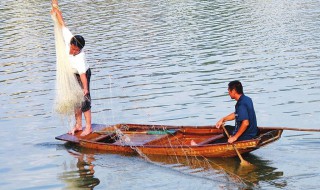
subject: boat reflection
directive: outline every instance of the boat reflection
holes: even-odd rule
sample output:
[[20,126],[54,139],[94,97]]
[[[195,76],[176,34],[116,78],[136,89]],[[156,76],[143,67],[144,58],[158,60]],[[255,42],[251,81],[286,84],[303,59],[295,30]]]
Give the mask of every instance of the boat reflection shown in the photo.
[[272,187],[282,188],[286,186],[286,181],[282,181],[283,172],[277,170],[277,168],[270,166],[271,162],[267,160],[264,160],[257,156],[252,154],[249,154],[244,158],[252,164],[252,166],[241,166],[238,158],[209,158],[211,159],[200,157],[186,157],[164,156],[147,156],[153,162],[161,165],[162,166],[169,167],[179,171],[200,177],[204,177],[212,180],[219,181],[224,181],[230,183],[242,184],[243,189],[252,188],[258,188],[260,183],[269,183]]
[[94,189],[95,186],[99,185],[100,181],[99,179],[94,176],[95,171],[94,170],[94,166],[93,162],[95,161],[94,155],[92,154],[85,154],[78,151],[66,144],[66,148],[69,154],[75,158],[77,158],[77,162],[75,164],[71,162],[69,166],[67,163],[64,163],[64,171],[59,175],[59,179],[66,182],[66,186],[65,189],[78,189],[82,188],[87,189]]
[[[168,156],[152,155],[139,155],[145,160],[159,166],[168,168],[189,175],[219,182],[227,188],[236,186],[240,189],[255,189],[260,187],[260,184],[269,184],[270,188],[274,187],[277,188],[286,188],[287,182],[282,178],[283,172],[272,166],[272,162],[250,153],[245,155],[244,159],[253,165],[249,167],[240,165],[240,161],[238,157],[228,158],[206,158],[197,156],[197,157]],[[95,178],[93,167],[94,155],[101,154],[109,154],[111,152],[95,150],[75,146],[67,148],[67,149],[70,154],[78,158],[77,166],[79,175],[78,179],[71,179],[72,187],[93,187],[99,184],[99,179]],[[66,181],[70,180],[70,175],[74,175],[67,171],[63,174]],[[117,153],[118,155],[129,156],[135,156],[131,154]]]

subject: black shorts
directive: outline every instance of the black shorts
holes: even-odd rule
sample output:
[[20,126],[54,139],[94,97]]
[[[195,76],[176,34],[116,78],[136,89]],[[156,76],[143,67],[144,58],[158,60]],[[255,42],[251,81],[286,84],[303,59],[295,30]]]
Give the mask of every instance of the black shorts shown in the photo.
[[[81,109],[82,112],[85,112],[91,109],[91,104],[90,87],[90,83],[91,73],[91,69],[89,68],[86,72],[86,76],[88,83],[88,89],[89,93],[85,96],[84,97],[84,101],[82,102]],[[81,81],[80,76],[79,74],[75,74],[76,77],[82,89],[83,89],[83,85]]]

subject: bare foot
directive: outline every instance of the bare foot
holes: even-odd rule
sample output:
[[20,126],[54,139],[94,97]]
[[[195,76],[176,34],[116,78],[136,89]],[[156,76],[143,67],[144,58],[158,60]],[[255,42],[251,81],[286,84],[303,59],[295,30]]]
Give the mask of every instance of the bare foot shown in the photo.
[[84,131],[82,132],[80,136],[85,136],[91,133],[92,133],[92,128],[90,127],[86,127]]
[[191,140],[191,144],[190,142],[191,146],[196,146],[198,144],[193,140]]
[[76,124],[73,129],[72,129],[67,133],[73,135],[77,132],[80,131],[82,131],[82,127],[83,126],[79,125]]

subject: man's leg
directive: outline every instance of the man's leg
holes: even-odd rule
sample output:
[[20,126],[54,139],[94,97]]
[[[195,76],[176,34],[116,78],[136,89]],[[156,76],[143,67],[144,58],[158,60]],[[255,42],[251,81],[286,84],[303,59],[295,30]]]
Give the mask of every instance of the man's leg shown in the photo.
[[71,129],[72,130],[67,133],[70,134],[74,135],[76,133],[74,132],[81,131],[82,131],[82,112],[80,108],[78,109],[76,109],[75,112],[75,118],[76,122],[74,127]]
[[91,109],[90,109],[86,111],[85,110],[84,114],[86,122],[86,126],[85,130],[81,133],[81,136],[84,136],[90,134],[92,132],[91,117]]

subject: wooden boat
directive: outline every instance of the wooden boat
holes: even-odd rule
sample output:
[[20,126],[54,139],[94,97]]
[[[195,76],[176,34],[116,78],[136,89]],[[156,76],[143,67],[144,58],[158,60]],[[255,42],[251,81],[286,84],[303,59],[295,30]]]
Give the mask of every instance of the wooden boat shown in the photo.
[[[232,144],[227,143],[227,139],[223,134],[222,129],[218,129],[213,126],[177,126],[155,125],[127,124],[120,124],[107,126],[99,124],[93,124],[93,130],[94,132],[84,137],[80,137],[80,131],[73,135],[66,134],[56,137],[56,139],[65,141],[77,144],[82,147],[113,152],[132,153],[136,153],[148,155],[163,155],[186,156],[220,157],[232,157],[237,156]],[[259,127],[260,131],[260,135],[251,140],[241,141],[236,141],[234,144],[241,154],[250,152],[269,144],[279,139],[281,136],[283,129],[264,127]]]

